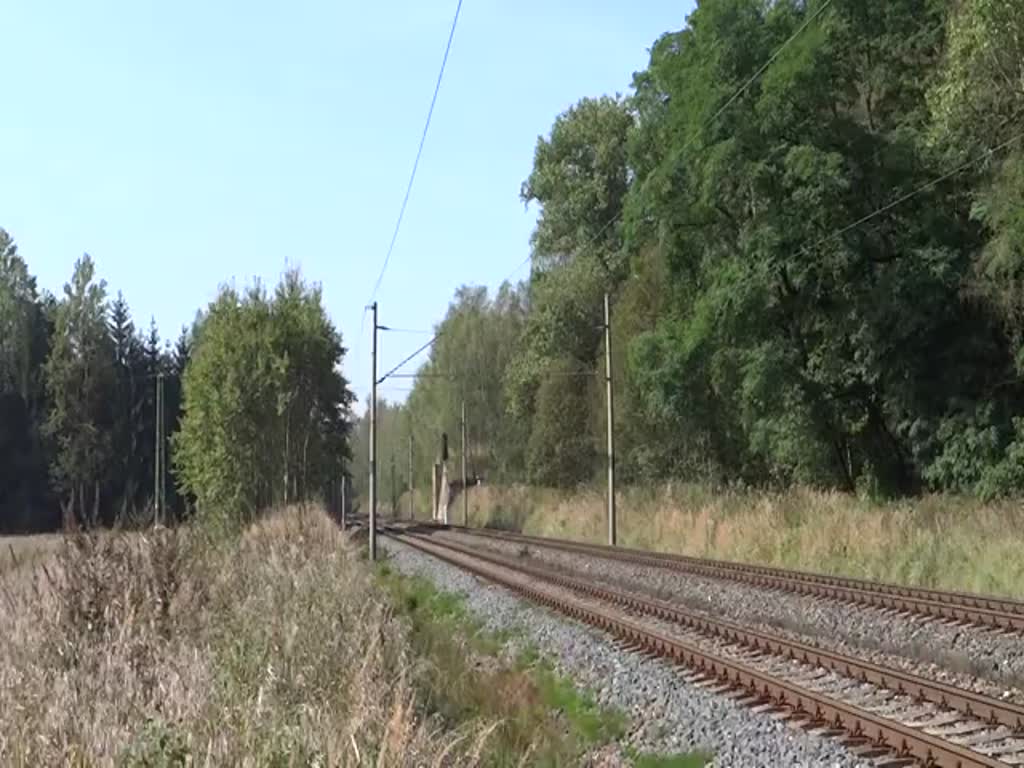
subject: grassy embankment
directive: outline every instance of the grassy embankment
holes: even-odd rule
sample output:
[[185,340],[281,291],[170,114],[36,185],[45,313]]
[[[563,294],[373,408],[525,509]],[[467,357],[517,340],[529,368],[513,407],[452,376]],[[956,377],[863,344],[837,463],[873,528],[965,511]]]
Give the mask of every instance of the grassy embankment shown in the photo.
[[0,581],[0,764],[18,766],[57,765],[183,766],[188,765],[472,765],[480,762],[491,725],[479,719],[444,725],[425,708],[415,682],[417,665],[405,623],[396,617],[372,573],[329,520],[318,513],[295,512],[268,519],[231,541],[213,542],[190,530],[76,539],[33,567],[9,570]]
[[[319,512],[298,510],[269,517],[236,538],[213,540],[194,530],[168,531],[18,542],[0,579],[0,765],[247,766],[573,765],[584,754],[621,735],[622,719],[597,707],[528,652],[512,660],[501,660],[504,638],[482,635],[455,598],[432,591],[428,584],[369,569],[359,548]],[[646,757],[641,765],[683,765],[679,758]]]
[[[627,546],[715,558],[790,567],[932,587],[1024,596],[1024,506],[1019,500],[985,504],[969,497],[933,496],[882,503],[839,493],[797,489],[782,493],[715,491],[700,485],[678,484],[651,489],[629,488],[620,493],[617,500],[620,543]],[[519,530],[527,533],[600,542],[605,538],[605,495],[599,488],[567,492],[518,486],[481,488],[470,491],[470,523]],[[455,499],[453,521],[462,522],[461,499]],[[425,496],[419,503],[419,510],[427,509]]]

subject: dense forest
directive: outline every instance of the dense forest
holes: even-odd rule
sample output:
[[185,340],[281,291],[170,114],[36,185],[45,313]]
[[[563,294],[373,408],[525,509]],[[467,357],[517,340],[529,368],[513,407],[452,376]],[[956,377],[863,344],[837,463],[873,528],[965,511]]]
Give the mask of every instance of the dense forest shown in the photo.
[[[584,99],[556,118],[549,134],[539,139],[521,199],[539,207],[529,279],[489,295],[484,288],[459,288],[405,404],[383,404],[381,444],[382,498],[389,498],[389,455],[397,455],[397,490],[405,487],[406,442],[414,437],[417,484],[427,484],[441,433],[458,436],[460,404],[467,403],[471,471],[496,482],[516,481],[569,487],[594,479],[604,465],[603,294],[611,294],[619,474],[628,482],[686,479],[764,487],[804,484],[881,495],[944,491],[994,496],[1024,492],[1024,4],[1011,0],[776,0],[702,0],[683,28],[655,40],[647,69],[634,74],[629,94]],[[355,477],[366,474],[360,447]]]
[[[37,289],[36,282],[9,234],[0,228],[0,491],[0,532],[51,530],[61,525],[63,518],[106,524],[138,512],[151,504],[154,493],[156,378],[164,375],[167,432],[175,430],[181,414],[181,378],[190,356],[190,336],[184,329],[175,345],[162,342],[154,322],[146,332],[136,328],[127,302],[121,293],[111,300],[104,282],[97,278],[94,260],[87,255],[76,262],[74,272],[59,298]],[[169,509],[180,515],[186,503],[169,481],[166,495]]]
[[352,397],[340,372],[344,349],[323,308],[319,288],[305,283],[297,271],[286,272],[272,297],[258,284],[241,293],[227,286],[174,344],[162,341],[152,320],[146,333],[137,329],[123,294],[111,299],[91,257],[83,255],[59,298],[39,289],[12,237],[0,228],[0,533],[52,530],[63,525],[138,524],[152,519],[156,481],[156,380],[162,376],[166,466],[165,495],[168,516],[179,518],[195,509],[242,518],[267,505],[328,495],[348,455],[349,407]]

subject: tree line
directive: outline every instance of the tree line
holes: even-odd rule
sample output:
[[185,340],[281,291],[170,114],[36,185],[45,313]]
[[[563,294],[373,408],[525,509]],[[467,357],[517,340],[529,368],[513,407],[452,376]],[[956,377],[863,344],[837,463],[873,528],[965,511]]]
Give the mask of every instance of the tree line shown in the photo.
[[681,29],[658,37],[628,94],[584,99],[556,118],[549,134],[540,138],[521,199],[539,208],[529,279],[489,295],[483,288],[459,288],[406,403],[391,407],[397,435],[411,433],[419,447],[418,482],[427,482],[440,431],[457,436],[459,403],[468,402],[472,465],[492,478],[572,487],[600,472],[604,431],[602,297],[610,293],[620,475],[628,483],[678,478],[766,487],[802,484],[884,495],[944,491],[996,496],[1024,491],[1024,23],[1024,5],[1010,0],[832,0],[702,0]]
[[152,319],[146,332],[137,328],[123,294],[111,298],[91,256],[80,258],[60,297],[40,290],[9,233],[0,231],[0,533],[54,530],[64,525],[89,526],[151,521],[156,479],[156,379],[163,377],[167,508],[171,520],[197,511],[212,517],[244,520],[267,506],[327,495],[348,454],[349,406],[352,396],[340,371],[344,348],[323,307],[319,288],[305,282],[297,270],[287,271],[272,296],[258,283],[241,293],[227,286],[174,344],[162,340]]
[[265,509],[313,499],[330,500],[348,462],[352,394],[340,370],[345,352],[341,338],[324,308],[320,286],[307,283],[297,269],[289,269],[271,294],[258,282],[243,291],[225,285],[197,323],[193,354],[184,376],[184,414],[179,433],[172,438],[174,466],[181,485],[195,496],[198,508],[208,520],[230,525],[247,522]]

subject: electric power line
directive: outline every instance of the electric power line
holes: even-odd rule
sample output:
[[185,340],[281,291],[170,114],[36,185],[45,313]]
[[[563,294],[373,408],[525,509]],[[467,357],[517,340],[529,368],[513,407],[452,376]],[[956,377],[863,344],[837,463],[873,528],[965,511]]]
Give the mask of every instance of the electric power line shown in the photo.
[[[706,122],[704,127],[711,124],[753,84],[795,39],[831,5],[832,0],[826,0],[823,4],[800,25],[772,54],[726,101]],[[621,219],[625,211],[621,210],[608,221],[593,235],[586,241],[585,248],[593,245],[603,233]],[[532,259],[532,253],[514,268],[498,285],[507,281]],[[683,150],[687,148],[694,138],[695,134],[691,134],[684,144]]]
[[372,290],[369,304],[373,300],[380,286],[389,263],[394,249],[414,183],[434,110],[438,97],[461,9],[464,0],[458,0],[437,79],[409,179],[390,242],[379,274]]
[[853,222],[815,242],[809,249],[814,249],[835,238],[839,237],[884,213],[933,188],[939,184],[1024,138],[1024,130],[1008,139],[965,162],[936,178],[917,187]]
[[512,270],[498,283],[499,287],[506,282],[521,269],[532,260],[532,254],[530,254],[522,261]]
[[[820,239],[810,246],[802,246],[799,253],[806,253],[857,228],[919,195],[933,188],[963,171],[983,161],[1024,138],[1024,130],[995,146],[964,162],[935,178],[897,197],[879,208]],[[711,120],[715,119],[749,87],[799,34],[825,10],[832,0],[828,0],[812,15],[773,54],[713,116]],[[592,239],[589,245],[617,219],[613,219],[600,230]],[[516,271],[523,266],[520,264]],[[642,286],[645,293],[647,289]],[[620,213],[617,218],[622,218]]]
[[429,340],[414,351],[377,380],[378,385],[388,378],[398,378],[397,371],[409,361],[435,343],[442,334],[442,332],[438,332]]
[[[420,145],[392,239],[380,274],[374,288],[373,295],[375,295],[390,260],[412,186],[427,130],[436,100],[462,3],[463,0],[459,0],[449,37],[444,57]],[[712,123],[752,85],[793,41],[831,5],[832,0],[826,0],[823,4],[801,24],[793,34],[774,51],[767,61],[752,74],[709,119],[706,124]],[[378,383],[388,378],[415,378],[416,374],[398,376],[396,372],[399,368],[433,343],[437,336],[429,341],[379,379]],[[620,211],[589,239],[586,245],[590,247],[608,229],[623,217],[624,211]],[[531,253],[500,281],[499,285],[507,281],[533,259]],[[687,141],[687,146],[693,139],[693,135]]]
[[387,326],[382,326],[378,325],[378,330],[394,333],[409,334],[419,334],[423,335],[435,333],[435,329],[418,329],[398,328]]
[[[387,378],[396,379],[407,379],[434,378],[454,380],[459,380],[467,378],[458,374],[446,373],[424,372],[406,374],[390,373]],[[545,377],[585,378],[600,375],[604,375],[599,371],[542,371],[538,376],[542,378]]]
[[[1011,145],[1024,139],[1024,131],[1016,134],[995,146],[988,149],[971,159],[960,164],[937,177],[897,197],[884,205],[869,213],[821,238],[809,246],[803,246],[797,251],[797,255],[807,253],[853,230],[925,192],[969,168],[991,157]],[[646,287],[641,282],[640,286],[648,299],[652,299]]]
[[438,378],[451,379],[456,377],[448,374],[432,373],[417,373],[407,374],[391,373],[387,378],[394,379],[406,379],[429,378]]
[[761,76],[778,57],[786,47],[796,39],[813,21],[817,19],[830,4],[833,0],[827,0],[810,16],[800,26],[768,59],[712,116],[707,122],[708,125],[715,120]]
[[[771,55],[715,112],[705,123],[705,126],[712,123],[723,114],[725,110],[747,91],[793,41],[831,5],[832,0],[825,0],[814,13],[807,17],[803,22]],[[426,348],[436,340],[436,336],[384,375],[379,381],[389,378],[415,378],[419,376],[427,376],[437,378],[455,378],[446,374],[396,374],[399,368]],[[600,228],[587,242],[585,246],[593,245],[601,235],[622,218],[624,211],[620,211]],[[531,253],[500,281],[499,285],[506,282],[533,259]],[[583,373],[573,372],[562,373],[550,372],[543,375],[560,375],[573,377],[582,376],[591,376],[597,374],[590,372]],[[378,287],[391,254],[390,247],[378,283]],[[684,144],[688,146],[694,139],[695,133],[691,135]],[[453,21],[452,34],[454,34],[455,23]],[[456,13],[456,22],[458,17],[458,7]],[[397,236],[398,226],[394,235]],[[391,245],[393,249],[394,238]],[[440,83],[439,76],[438,87]],[[401,220],[400,213],[399,224]]]

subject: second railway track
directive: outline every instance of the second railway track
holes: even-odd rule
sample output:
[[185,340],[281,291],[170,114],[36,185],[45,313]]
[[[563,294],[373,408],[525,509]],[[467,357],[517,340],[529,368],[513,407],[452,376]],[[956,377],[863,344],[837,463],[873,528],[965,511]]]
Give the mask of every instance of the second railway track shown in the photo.
[[1002,597],[910,587],[858,579],[754,565],[541,537],[487,529],[444,526],[460,533],[535,546],[563,552],[621,561],[641,565],[815,597],[831,599],[892,611],[918,615],[945,622],[977,626],[1007,632],[1024,633],[1024,602]]
[[605,630],[629,644],[687,666],[696,675],[732,688],[748,705],[776,709],[783,716],[825,733],[844,736],[846,743],[866,756],[885,756],[885,765],[917,764],[941,766],[989,766],[1024,765],[1024,707],[959,688],[731,623],[701,617],[675,604],[620,589],[607,588],[490,552],[485,553],[398,527],[387,531],[408,545],[564,613]]

